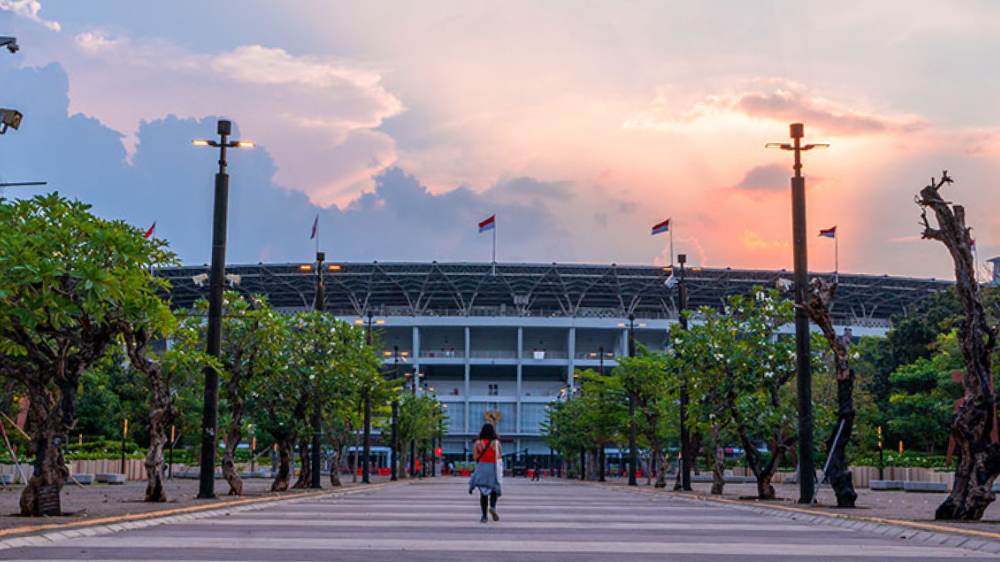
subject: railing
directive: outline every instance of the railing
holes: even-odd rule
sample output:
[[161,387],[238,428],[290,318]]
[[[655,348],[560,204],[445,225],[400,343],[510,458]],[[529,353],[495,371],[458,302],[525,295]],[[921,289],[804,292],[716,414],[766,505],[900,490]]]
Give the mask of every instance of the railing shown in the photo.
[[517,359],[517,352],[512,350],[472,350],[470,353],[470,358],[495,359]]
[[419,354],[419,358],[432,358],[455,359],[460,359],[464,358],[464,351],[455,350],[428,350],[426,351],[422,350]]
[[537,350],[530,351],[525,351],[523,355],[523,359],[544,360],[564,360],[568,358],[568,353],[563,351]]

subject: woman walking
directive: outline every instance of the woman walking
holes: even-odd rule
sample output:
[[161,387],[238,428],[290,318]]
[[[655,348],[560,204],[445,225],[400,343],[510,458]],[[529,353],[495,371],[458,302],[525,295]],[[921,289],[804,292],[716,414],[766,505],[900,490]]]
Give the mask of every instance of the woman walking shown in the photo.
[[482,514],[481,523],[487,523],[487,512],[491,515],[494,521],[499,521],[499,516],[496,510],[497,498],[502,495],[501,485],[502,475],[498,470],[498,459],[502,459],[502,451],[497,434],[493,425],[488,423],[483,425],[473,448],[473,459],[477,461],[477,466],[469,481],[469,491],[470,495],[477,487],[480,492],[480,505]]

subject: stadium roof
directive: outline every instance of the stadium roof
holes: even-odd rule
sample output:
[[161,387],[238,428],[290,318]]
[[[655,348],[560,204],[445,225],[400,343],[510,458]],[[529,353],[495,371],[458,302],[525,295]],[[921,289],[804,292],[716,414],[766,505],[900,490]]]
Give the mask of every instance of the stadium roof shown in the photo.
[[[373,263],[327,263],[323,270],[326,310],[339,316],[366,316],[368,312],[381,316],[540,316],[624,318],[633,313],[638,318],[677,318],[678,288],[664,283],[672,275],[669,268],[643,266],[585,265],[497,264],[495,276],[490,263]],[[838,322],[859,325],[904,313],[932,293],[946,289],[953,283],[934,280],[884,276],[839,274],[840,285],[833,311]],[[316,273],[297,263],[226,266],[234,289],[245,294],[265,294],[273,307],[288,310],[312,308]],[[686,271],[689,308],[705,306],[722,308],[728,295],[749,293],[754,286],[775,287],[779,279],[792,280],[792,272],[703,268]],[[189,308],[196,299],[208,297],[207,266],[164,268],[158,274],[171,281],[172,289],[168,297],[175,308]]]

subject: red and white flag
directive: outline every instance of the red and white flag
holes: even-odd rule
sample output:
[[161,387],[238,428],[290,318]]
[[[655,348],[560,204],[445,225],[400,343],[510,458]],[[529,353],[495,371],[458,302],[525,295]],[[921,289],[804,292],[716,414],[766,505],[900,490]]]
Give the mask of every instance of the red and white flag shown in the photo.
[[148,239],[151,238],[155,231],[156,225],[156,221],[154,221],[147,231],[144,234],[144,238]]

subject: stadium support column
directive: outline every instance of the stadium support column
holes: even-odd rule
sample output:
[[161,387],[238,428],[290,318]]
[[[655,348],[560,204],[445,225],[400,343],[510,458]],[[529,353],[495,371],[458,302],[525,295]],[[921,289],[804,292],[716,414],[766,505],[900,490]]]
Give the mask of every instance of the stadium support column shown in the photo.
[[568,365],[568,371],[567,384],[569,384],[572,390],[574,383],[574,373],[575,365],[574,361],[575,355],[575,344],[576,328],[569,328],[567,343]]
[[470,425],[470,411],[471,407],[470,398],[470,353],[471,349],[470,342],[470,329],[467,325],[464,329],[464,397],[465,401],[464,422],[465,433],[475,432],[475,428]]
[[522,425],[522,405],[523,383],[523,327],[518,327],[517,332],[517,352],[516,375],[516,390],[515,431],[518,435],[524,431]]

